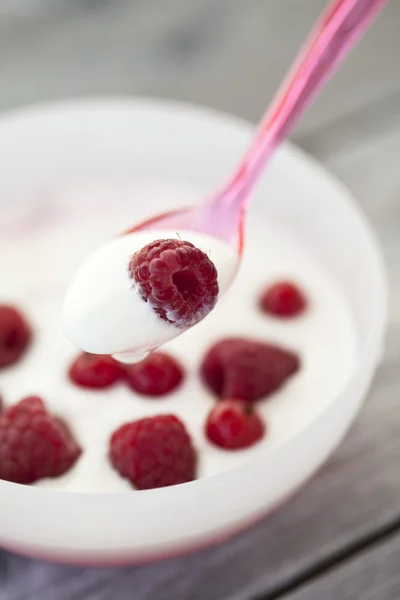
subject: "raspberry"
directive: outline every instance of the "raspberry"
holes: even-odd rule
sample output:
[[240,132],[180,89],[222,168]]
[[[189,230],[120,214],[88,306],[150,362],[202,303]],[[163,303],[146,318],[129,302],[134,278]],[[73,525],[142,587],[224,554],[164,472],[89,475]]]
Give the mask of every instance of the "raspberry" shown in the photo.
[[150,396],[159,396],[167,394],[175,389],[182,381],[184,375],[182,367],[174,358],[163,352],[155,351],[150,354],[143,360],[139,362],[125,367],[125,372],[127,380],[131,388],[138,393]]
[[282,318],[288,318],[300,315],[306,309],[307,301],[301,290],[293,283],[285,281],[280,281],[270,286],[262,295],[260,299],[260,306],[263,311]]
[[28,484],[47,477],[56,477],[63,474],[70,469],[79,457],[81,450],[76,443],[65,425],[60,423],[59,419],[53,417],[48,413],[42,400],[37,397],[28,397],[17,404],[7,409],[0,417],[0,479],[18,483]]
[[287,379],[299,369],[300,363],[298,356],[277,346],[242,338],[226,338],[213,346],[206,355],[201,366],[201,373],[204,381],[211,390],[220,398],[234,398],[250,402],[255,401],[270,394],[282,386]]
[[22,314],[16,309],[8,305],[0,305],[0,368],[10,365],[16,362],[21,358],[29,344],[31,337],[31,332],[30,328]]
[[138,290],[145,302],[149,302],[156,313],[164,320],[171,323],[180,328],[190,327],[204,318],[215,306],[219,290],[215,266],[205,253],[189,242],[172,239],[165,239],[152,242],[133,255],[129,267],[130,275],[134,282],[134,287]]
[[245,448],[252,445],[263,437],[265,429],[264,423],[258,414],[254,410],[251,404],[238,400],[222,400],[212,409],[208,416],[205,427],[206,436],[212,443],[220,447],[231,450]]
[[122,476],[128,479],[139,489],[148,489],[174,485],[190,481],[195,478],[197,458],[191,439],[183,423],[173,415],[161,415],[153,417],[145,418],[123,425],[113,433],[110,440],[109,455],[112,465]]
[[72,382],[81,387],[101,389],[109,387],[122,378],[124,374],[123,367],[115,360],[111,356],[105,355],[97,355],[86,353],[82,353],[74,360],[69,369],[69,377]]
[[25,398],[18,403],[9,407],[3,416],[7,417],[9,419],[14,420],[19,417],[28,416],[32,416],[32,417],[36,414],[46,414],[46,409],[44,403],[42,399],[36,396],[30,396]]

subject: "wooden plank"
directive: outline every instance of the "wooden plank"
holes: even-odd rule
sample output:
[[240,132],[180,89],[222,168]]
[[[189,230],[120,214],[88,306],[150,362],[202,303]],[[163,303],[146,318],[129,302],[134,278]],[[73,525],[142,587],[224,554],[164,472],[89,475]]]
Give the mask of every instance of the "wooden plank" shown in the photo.
[[336,568],[332,568],[330,572],[314,581],[303,586],[296,592],[281,596],[282,600],[372,600],[395,600],[400,597],[400,574],[399,570],[400,554],[400,537],[398,533],[384,542],[373,546],[358,555],[352,560]]

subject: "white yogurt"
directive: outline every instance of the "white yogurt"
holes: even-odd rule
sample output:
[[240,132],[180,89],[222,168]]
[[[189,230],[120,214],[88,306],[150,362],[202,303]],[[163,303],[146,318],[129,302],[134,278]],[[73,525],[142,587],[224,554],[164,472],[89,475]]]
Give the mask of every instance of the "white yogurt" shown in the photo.
[[[146,216],[132,209],[132,198],[149,199],[151,211],[173,208],[202,197],[202,191],[168,184],[139,183],[117,187],[101,183],[66,189],[55,195],[53,206],[59,211],[52,222],[44,223],[42,229],[25,230],[17,239],[0,237],[0,272],[2,287],[0,301],[12,301],[25,309],[35,328],[35,341],[24,359],[14,367],[0,371],[0,392],[9,405],[29,394],[41,394],[51,411],[67,421],[83,449],[83,454],[72,470],[62,477],[38,482],[36,486],[79,492],[120,492],[133,489],[111,467],[107,459],[108,440],[114,429],[124,423],[141,417],[170,412],[182,418],[189,430],[199,451],[199,476],[210,476],[235,467],[282,444],[312,422],[334,399],[347,382],[357,358],[357,339],[351,313],[340,288],[315,255],[310,254],[305,246],[272,222],[262,222],[250,212],[242,267],[232,286],[213,312],[201,323],[166,345],[165,349],[183,362],[187,375],[184,384],[170,396],[157,400],[138,396],[121,383],[109,390],[87,391],[74,386],[67,380],[66,371],[77,351],[64,334],[61,322],[60,307],[71,277],[87,254],[126,226]],[[223,451],[209,444],[203,434],[204,421],[215,399],[202,385],[197,374],[201,359],[211,344],[227,335],[243,335],[262,340],[275,342],[299,352],[302,360],[302,368],[285,387],[266,401],[258,403],[258,408],[269,425],[268,435],[258,444],[244,451]],[[301,318],[285,321],[270,318],[257,311],[257,295],[267,283],[281,277],[294,278],[310,298],[310,308]]]
[[[174,231],[162,230],[153,230],[133,233],[115,238],[102,246],[89,257],[80,268],[74,278],[66,296],[63,311],[63,320],[66,333],[72,342],[79,348],[87,352],[98,354],[112,354],[126,362],[134,361],[143,356],[143,351],[159,346],[183,333],[185,329],[176,326],[160,318],[149,303],[145,302],[133,285],[129,275],[129,263],[133,254],[156,239],[181,239],[190,242],[207,254],[218,271],[219,298],[228,287],[234,276],[238,260],[235,250],[215,237],[183,230]],[[120,353],[126,353],[120,357]]]

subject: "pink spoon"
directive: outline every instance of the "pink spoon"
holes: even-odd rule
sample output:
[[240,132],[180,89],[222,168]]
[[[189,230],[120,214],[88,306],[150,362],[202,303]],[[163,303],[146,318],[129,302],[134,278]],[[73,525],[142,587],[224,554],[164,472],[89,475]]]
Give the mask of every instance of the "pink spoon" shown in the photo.
[[234,175],[221,191],[198,206],[174,211],[156,216],[130,229],[129,232],[150,229],[184,229],[200,232],[214,236],[234,246],[238,253],[238,264],[242,253],[245,213],[254,187],[279,143],[286,138],[290,131],[305,109],[350,50],[357,42],[387,0],[332,0],[316,25],[282,89],[277,95],[261,124],[252,144]]
[[[194,208],[183,208],[155,217],[134,227],[130,232],[158,230],[204,234],[232,247],[233,251],[229,267],[226,262],[222,288],[220,272],[218,281],[220,294],[224,293],[234,278],[242,256],[245,213],[253,188],[276,147],[287,136],[290,129],[340,61],[356,41],[386,0],[334,0],[322,18],[287,83],[263,121],[252,145],[242,161],[235,175],[218,194]],[[135,308],[130,295],[128,302],[126,282],[120,284],[116,270],[116,288],[110,290],[108,285],[103,286],[102,281],[115,281],[107,277],[107,260],[99,260],[96,253],[83,267],[76,277],[67,295],[64,305],[64,326],[69,337],[78,347],[90,352],[112,354],[125,363],[138,360],[138,355],[148,352],[183,332],[185,327],[168,327],[166,318],[162,323],[142,320],[142,306]],[[92,302],[93,286],[98,286],[96,297]]]

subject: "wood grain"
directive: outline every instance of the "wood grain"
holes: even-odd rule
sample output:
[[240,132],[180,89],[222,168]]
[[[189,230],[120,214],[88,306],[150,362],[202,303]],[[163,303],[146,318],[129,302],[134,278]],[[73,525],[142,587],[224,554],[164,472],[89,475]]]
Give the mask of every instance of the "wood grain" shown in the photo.
[[295,593],[283,596],[287,600],[359,600],[394,600],[400,597],[400,580],[398,567],[400,559],[400,538],[397,534],[385,542],[373,546],[358,555],[354,559],[333,569],[323,577],[317,579],[311,583],[304,586]]

